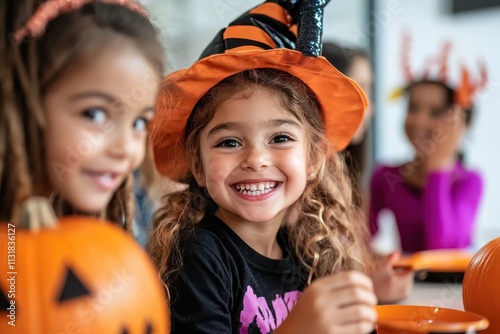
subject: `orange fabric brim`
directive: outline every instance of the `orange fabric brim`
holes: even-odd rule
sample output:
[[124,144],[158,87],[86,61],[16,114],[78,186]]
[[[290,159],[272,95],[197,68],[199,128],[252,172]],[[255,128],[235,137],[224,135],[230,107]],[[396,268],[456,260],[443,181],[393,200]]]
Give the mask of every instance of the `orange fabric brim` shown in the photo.
[[324,130],[334,149],[340,151],[345,148],[360,125],[368,102],[366,96],[358,84],[338,71],[323,57],[306,57],[299,50],[281,49],[239,51],[213,55],[202,59],[189,68],[165,76],[163,86],[157,101],[155,118],[150,127],[150,131],[157,168],[164,176],[176,180],[183,176],[188,170],[184,141],[187,121],[195,105],[208,90],[224,79],[232,75],[249,69],[270,68],[288,72],[303,81],[314,93],[320,104],[324,125]]

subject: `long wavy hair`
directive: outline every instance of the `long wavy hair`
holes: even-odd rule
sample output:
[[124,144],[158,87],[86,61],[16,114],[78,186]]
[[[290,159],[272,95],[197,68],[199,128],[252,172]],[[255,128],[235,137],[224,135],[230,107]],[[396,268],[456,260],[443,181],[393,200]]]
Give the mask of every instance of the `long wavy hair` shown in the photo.
[[[0,221],[16,221],[20,206],[28,197],[35,195],[47,195],[55,190],[48,180],[44,135],[45,123],[45,115],[42,105],[43,96],[50,86],[55,82],[72,66],[76,66],[82,62],[91,61],[96,52],[110,47],[115,39],[125,40],[135,46],[154,67],[160,78],[163,74],[164,54],[156,30],[148,19],[140,14],[125,7],[93,1],[76,10],[62,14],[48,23],[42,36],[34,38],[26,38],[18,43],[13,40],[13,32],[17,31],[33,13],[41,2],[36,0],[10,1],[0,3],[0,55],[0,80],[2,84],[0,90],[0,188]],[[128,229],[132,221],[134,204],[131,177],[128,178],[115,193],[104,212],[89,213],[96,216],[118,223]],[[54,206],[59,215],[77,212],[70,205],[56,195],[54,199]]]
[[[285,72],[269,69],[257,69],[243,72],[229,77],[211,89],[198,103],[192,113],[186,133],[186,145],[188,160],[193,168],[198,168],[200,154],[199,143],[199,134],[213,117],[220,104],[236,94],[246,94],[250,96],[255,89],[263,89],[280,97],[282,105],[296,117],[305,127],[310,158],[319,163],[320,167],[317,177],[308,183],[302,195],[288,211],[283,226],[288,232],[290,243],[302,265],[309,273],[309,284],[313,279],[344,270],[364,270],[366,235],[364,220],[361,211],[353,204],[351,184],[342,156],[333,151],[323,131],[323,123],[317,101],[310,89],[300,80]],[[186,189],[166,195],[164,199],[164,205],[157,213],[154,219],[153,232],[148,249],[167,288],[172,275],[182,266],[179,244],[181,234],[193,230],[202,219],[211,204],[205,190],[198,186],[191,172],[187,172],[182,181],[189,185]]]

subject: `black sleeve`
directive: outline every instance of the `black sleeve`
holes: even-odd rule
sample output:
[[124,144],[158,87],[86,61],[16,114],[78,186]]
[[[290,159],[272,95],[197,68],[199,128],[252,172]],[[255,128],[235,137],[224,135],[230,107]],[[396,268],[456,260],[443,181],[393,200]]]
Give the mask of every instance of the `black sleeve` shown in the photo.
[[179,272],[170,285],[172,334],[188,333],[193,334],[233,333],[230,309],[232,302],[231,285],[228,267],[223,264],[220,254],[217,254],[217,248],[212,249],[206,245],[195,242],[187,242],[182,245],[183,251],[183,264]]

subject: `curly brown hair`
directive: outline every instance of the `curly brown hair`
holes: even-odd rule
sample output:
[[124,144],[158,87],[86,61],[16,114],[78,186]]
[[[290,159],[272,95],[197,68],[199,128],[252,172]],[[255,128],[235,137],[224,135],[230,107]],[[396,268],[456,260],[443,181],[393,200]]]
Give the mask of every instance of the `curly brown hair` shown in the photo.
[[[202,130],[214,116],[219,105],[235,94],[243,93],[250,95],[254,89],[263,89],[279,96],[283,107],[289,111],[305,126],[310,158],[320,166],[317,177],[308,183],[302,195],[293,207],[289,208],[283,226],[288,231],[290,242],[303,266],[309,273],[309,284],[313,279],[344,270],[364,270],[364,260],[366,253],[366,229],[362,213],[352,200],[352,185],[347,173],[343,157],[332,149],[323,131],[323,124],[318,103],[310,89],[301,81],[288,73],[271,69],[256,69],[239,73],[229,77],[214,87],[199,101],[190,118],[186,135],[186,148],[188,160],[193,168],[199,168],[199,135]],[[148,246],[150,254],[167,286],[172,275],[181,265],[181,254],[178,246],[180,234],[193,229],[203,219],[211,200],[197,184],[192,173],[188,172],[181,180],[189,186],[184,190],[168,194],[164,197],[164,205],[156,214],[153,225],[153,233]]]
[[[47,165],[44,140],[45,118],[42,101],[45,92],[71,67],[91,60],[95,53],[109,47],[111,41],[118,37],[134,45],[150,62],[158,72],[159,77],[163,76],[164,53],[156,30],[148,19],[139,13],[122,6],[93,1],[76,10],[62,14],[48,23],[42,36],[32,38],[28,36],[18,43],[12,38],[14,34],[34,12],[41,1],[33,0],[10,1],[0,3],[0,32],[2,36],[0,48],[0,79],[2,83],[0,91],[0,189],[0,221],[15,221],[20,207],[24,200],[33,195],[50,195],[55,188],[48,180]],[[115,193],[106,209],[102,212],[92,214],[120,224],[129,229],[133,217],[132,176],[130,176]],[[75,212],[68,203],[56,198],[53,204],[60,215]]]

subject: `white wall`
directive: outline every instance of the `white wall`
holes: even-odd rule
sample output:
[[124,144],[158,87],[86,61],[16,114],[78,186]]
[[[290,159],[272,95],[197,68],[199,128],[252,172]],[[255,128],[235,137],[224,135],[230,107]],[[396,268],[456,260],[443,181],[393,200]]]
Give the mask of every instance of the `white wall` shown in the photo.
[[412,37],[411,56],[411,64],[414,72],[419,73],[427,57],[440,51],[444,41],[449,40],[453,43],[450,58],[449,68],[451,80],[458,80],[460,63],[465,63],[474,75],[478,75],[477,59],[483,59],[487,66],[489,77],[488,87],[478,96],[476,104],[477,116],[464,144],[464,149],[468,166],[481,170],[485,183],[485,195],[481,206],[476,237],[476,248],[500,234],[500,153],[498,149],[500,142],[500,9],[483,10],[455,15],[447,13],[448,1],[425,0],[414,1],[392,0],[379,0],[377,4],[376,15],[378,19],[377,30],[372,30],[377,37],[377,60],[378,81],[376,85],[379,102],[376,107],[376,160],[385,163],[396,163],[411,159],[412,151],[403,132],[403,122],[405,114],[405,100],[392,102],[387,98],[391,90],[404,83],[400,62],[401,38],[404,31],[410,32]]

